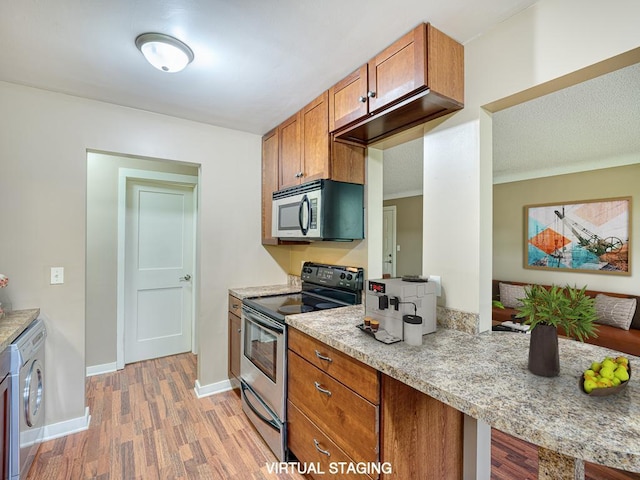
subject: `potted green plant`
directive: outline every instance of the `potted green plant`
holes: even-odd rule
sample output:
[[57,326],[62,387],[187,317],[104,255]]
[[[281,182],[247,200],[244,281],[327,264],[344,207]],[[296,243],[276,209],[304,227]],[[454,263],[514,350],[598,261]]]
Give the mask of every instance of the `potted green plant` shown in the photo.
[[596,319],[595,300],[586,294],[586,286],[581,289],[569,286],[563,287],[553,285],[549,288],[538,285],[533,285],[525,288],[525,297],[520,299],[522,304],[518,309],[517,317],[525,319],[523,323],[530,325],[531,333],[528,368],[533,374],[550,377],[559,375],[558,328],[561,328],[564,334],[580,341],[590,337],[596,337],[597,327],[593,324]]

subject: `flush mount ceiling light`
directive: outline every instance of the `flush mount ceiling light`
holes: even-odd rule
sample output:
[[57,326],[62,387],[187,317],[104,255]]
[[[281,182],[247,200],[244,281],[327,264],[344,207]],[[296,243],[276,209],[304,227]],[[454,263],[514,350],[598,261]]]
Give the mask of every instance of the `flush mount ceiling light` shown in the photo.
[[150,64],[161,71],[168,72],[178,72],[184,69],[187,65],[193,61],[194,57],[193,51],[185,44],[176,38],[164,34],[156,33],[145,33],[138,36],[135,41],[136,46],[142,53]]

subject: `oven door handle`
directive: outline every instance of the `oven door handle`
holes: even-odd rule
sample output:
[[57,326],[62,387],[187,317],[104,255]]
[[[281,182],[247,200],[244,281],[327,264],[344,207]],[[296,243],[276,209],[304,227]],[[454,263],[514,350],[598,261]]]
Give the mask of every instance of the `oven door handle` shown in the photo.
[[[310,202],[306,194],[305,194],[302,199],[300,203],[299,210],[299,224],[302,234],[305,235],[307,234],[310,226],[311,218],[311,207]],[[307,218],[306,227],[303,223],[303,209],[306,202],[307,208],[306,206],[307,214]]]
[[[273,418],[269,419],[257,410],[251,402],[246,393],[248,390],[259,401],[260,401],[255,395],[250,388],[250,387],[243,382],[241,382],[241,392],[246,404],[251,410],[259,419],[273,428],[278,431],[281,429],[277,421]],[[263,407],[269,411],[267,406],[261,402]]]
[[266,318],[262,318],[251,312],[243,308],[243,312],[247,320],[260,326],[266,329],[274,332],[280,334],[284,333],[284,326],[278,323],[272,321]]

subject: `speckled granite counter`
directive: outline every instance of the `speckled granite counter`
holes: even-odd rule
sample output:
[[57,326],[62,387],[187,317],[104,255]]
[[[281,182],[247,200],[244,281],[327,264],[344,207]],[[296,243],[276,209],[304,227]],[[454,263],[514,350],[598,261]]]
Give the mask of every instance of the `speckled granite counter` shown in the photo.
[[[613,351],[604,348],[560,338],[560,376],[553,378],[538,377],[527,371],[529,336],[520,333],[490,332],[474,335],[440,327],[437,332],[424,336],[422,347],[413,347],[402,342],[390,345],[382,344],[354,327],[363,320],[364,309],[361,305],[318,312],[286,316],[288,324],[402,382],[502,431],[563,455],[640,473],[640,382],[633,376],[627,388],[617,395],[606,397],[589,397],[578,390],[578,378],[593,360],[599,360]],[[627,355],[633,365],[640,365],[640,358]]]
[[39,313],[39,309],[30,309],[26,310],[20,310],[14,311],[0,320],[0,351],[2,351],[6,348],[28,327],[30,323],[38,317]]
[[284,285],[276,285],[253,287],[233,288],[229,289],[229,293],[237,298],[241,299],[245,298],[284,294],[298,292],[301,290],[300,286],[288,285],[282,284]]

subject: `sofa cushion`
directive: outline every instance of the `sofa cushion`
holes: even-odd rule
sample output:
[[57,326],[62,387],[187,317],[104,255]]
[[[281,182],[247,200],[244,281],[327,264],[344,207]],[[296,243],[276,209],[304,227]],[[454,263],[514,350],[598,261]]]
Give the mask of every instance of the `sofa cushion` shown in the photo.
[[636,298],[624,298],[614,297],[602,294],[597,294],[595,298],[595,305],[596,313],[598,318],[597,322],[604,325],[608,325],[625,330],[629,330],[636,308]]
[[515,285],[501,282],[499,285],[500,295],[500,301],[505,308],[517,308],[523,305],[520,299],[526,297],[525,286],[519,285]]

